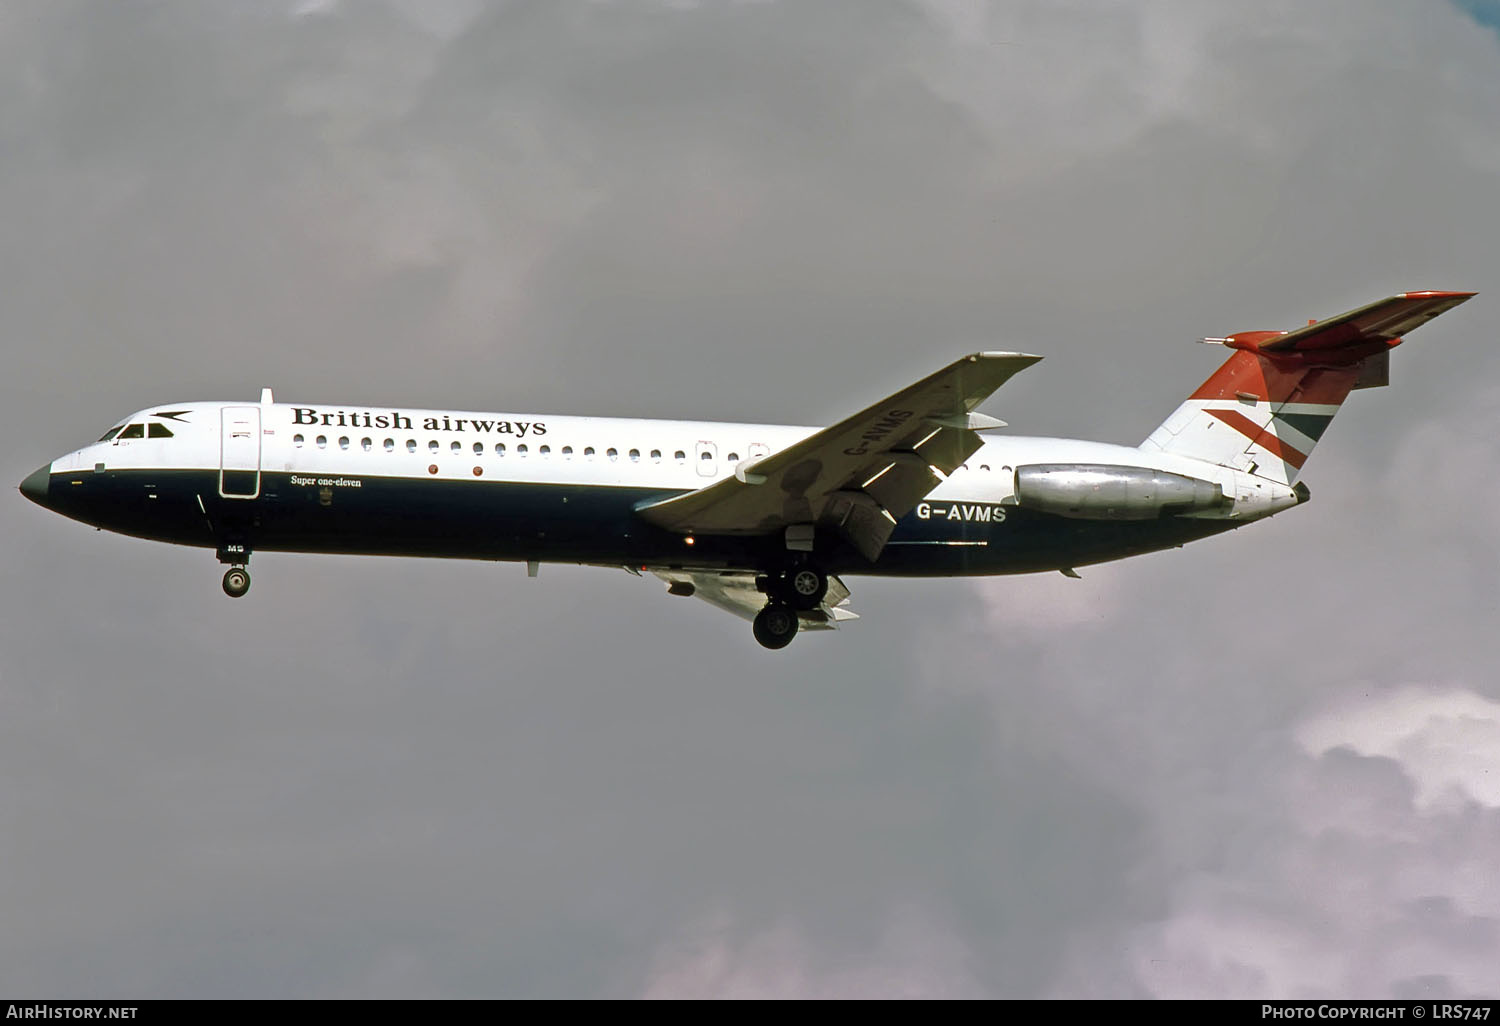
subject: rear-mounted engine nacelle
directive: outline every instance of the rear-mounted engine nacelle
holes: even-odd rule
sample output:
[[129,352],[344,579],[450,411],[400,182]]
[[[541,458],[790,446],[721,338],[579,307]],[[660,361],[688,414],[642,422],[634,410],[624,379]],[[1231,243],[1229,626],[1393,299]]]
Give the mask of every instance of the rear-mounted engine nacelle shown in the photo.
[[1016,467],[1014,489],[1019,507],[1071,518],[1093,520],[1148,520],[1172,515],[1224,511],[1232,503],[1217,483],[1150,468],[1113,465],[1075,464],[1048,464]]

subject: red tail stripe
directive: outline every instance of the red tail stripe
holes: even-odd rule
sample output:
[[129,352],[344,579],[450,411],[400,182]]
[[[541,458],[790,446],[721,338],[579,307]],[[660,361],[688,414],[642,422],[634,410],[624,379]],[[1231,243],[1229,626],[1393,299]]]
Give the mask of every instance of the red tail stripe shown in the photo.
[[1204,411],[1224,422],[1250,439],[1252,443],[1265,449],[1294,468],[1301,469],[1308,455],[1283,442],[1272,433],[1251,420],[1236,410],[1210,410]]
[[1192,395],[1192,399],[1231,400],[1247,395],[1275,403],[1291,401],[1314,404],[1339,405],[1346,398],[1358,375],[1357,367],[1317,367],[1279,366],[1269,359],[1242,350],[1236,352]]

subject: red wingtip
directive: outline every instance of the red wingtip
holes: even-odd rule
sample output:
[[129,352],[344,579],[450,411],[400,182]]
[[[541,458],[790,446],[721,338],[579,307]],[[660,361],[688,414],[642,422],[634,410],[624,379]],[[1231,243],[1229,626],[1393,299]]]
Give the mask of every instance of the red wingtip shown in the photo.
[[1404,298],[1410,299],[1431,298],[1469,298],[1477,294],[1477,292],[1433,290],[1407,292],[1400,295]]

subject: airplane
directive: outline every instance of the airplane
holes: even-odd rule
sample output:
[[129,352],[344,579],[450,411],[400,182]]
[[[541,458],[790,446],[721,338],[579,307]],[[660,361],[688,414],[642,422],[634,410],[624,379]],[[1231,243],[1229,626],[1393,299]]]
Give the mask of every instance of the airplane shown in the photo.
[[696,596],[752,622],[754,638],[767,649],[783,649],[800,630],[828,630],[854,618],[844,576],[959,576],[1061,571],[1169,548],[1255,522],[1308,501],[1299,471],[1350,391],[1388,384],[1389,353],[1412,329],[1471,298],[1470,292],[1406,292],[1288,332],[1255,331],[1202,340],[1232,349],[1225,363],[1137,447],[1071,439],[994,435],[1005,423],[975,409],[1003,384],[1041,357],[1013,352],[974,352],[828,428],[279,403],[266,388],[258,403],[185,402],[145,408],[111,427],[101,438],[38,469],[19,485],[25,497],[62,515],[120,534],[216,550],[227,596],[246,595],[252,551],[428,556],[524,562],[531,577],[543,562],[609,566],[659,577],[673,596]]

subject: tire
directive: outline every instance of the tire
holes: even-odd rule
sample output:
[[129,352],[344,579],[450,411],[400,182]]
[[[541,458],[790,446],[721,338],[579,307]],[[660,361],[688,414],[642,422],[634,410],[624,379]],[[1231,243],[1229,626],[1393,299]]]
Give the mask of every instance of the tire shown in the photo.
[[778,650],[787,646],[794,638],[798,629],[798,619],[795,611],[788,605],[781,603],[770,603],[757,614],[753,622],[753,631],[756,641],[767,649]]
[[233,567],[224,574],[222,585],[225,594],[233,598],[243,597],[249,590],[251,581],[247,570],[241,567]]
[[810,566],[793,567],[787,574],[783,585],[788,600],[796,610],[809,610],[817,608],[822,602],[828,591],[828,578],[822,571]]

